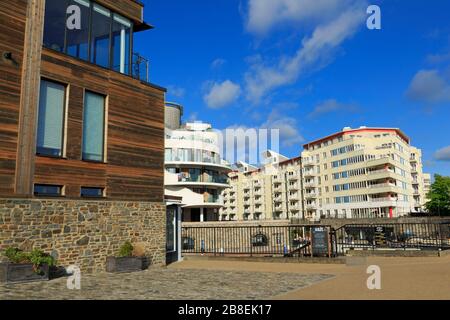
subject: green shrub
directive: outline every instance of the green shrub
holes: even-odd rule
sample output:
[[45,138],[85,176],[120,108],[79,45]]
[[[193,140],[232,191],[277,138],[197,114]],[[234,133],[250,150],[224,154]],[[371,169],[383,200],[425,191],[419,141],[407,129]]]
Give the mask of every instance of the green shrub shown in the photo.
[[8,259],[10,262],[18,264],[21,263],[30,263],[30,260],[27,254],[21,250],[17,248],[7,248],[4,252],[4,254]]
[[43,265],[47,265],[51,267],[55,266],[56,261],[51,255],[47,254],[40,250],[36,249],[28,253],[21,250],[17,248],[8,248],[3,252],[10,262],[17,264],[22,263],[29,263],[33,264],[33,268],[36,273],[41,274],[43,271],[39,268]]
[[119,257],[130,257],[133,255],[133,251],[134,249],[132,244],[128,241],[127,241],[120,247],[119,252]]

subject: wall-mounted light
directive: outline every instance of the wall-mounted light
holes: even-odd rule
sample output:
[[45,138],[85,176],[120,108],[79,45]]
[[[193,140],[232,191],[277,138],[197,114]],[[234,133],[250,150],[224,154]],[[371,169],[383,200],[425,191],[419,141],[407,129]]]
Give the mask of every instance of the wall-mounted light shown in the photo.
[[12,52],[4,52],[3,54],[3,58],[6,60],[8,60],[12,62],[15,66],[18,66],[19,65],[15,60],[13,57],[13,56]]

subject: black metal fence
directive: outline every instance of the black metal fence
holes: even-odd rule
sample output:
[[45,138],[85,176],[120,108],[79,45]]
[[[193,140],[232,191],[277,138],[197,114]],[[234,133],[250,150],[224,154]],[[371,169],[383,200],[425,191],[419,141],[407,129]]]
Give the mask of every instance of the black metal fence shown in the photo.
[[345,254],[346,250],[357,249],[375,250],[380,249],[403,250],[411,249],[422,250],[443,250],[450,249],[450,223],[385,223],[383,224],[351,224],[345,225],[335,230],[327,225],[252,226],[222,226],[218,227],[206,226],[182,228],[182,253],[189,254],[252,256],[310,256],[326,256],[331,257]]
[[331,226],[315,225],[291,225],[289,226],[234,226],[212,227],[182,227],[182,247],[183,253],[196,253],[216,255],[259,256],[332,256],[332,245],[330,236]]
[[333,251],[337,254],[344,254],[346,250],[353,249],[364,249],[368,250],[383,249],[401,249],[405,250],[409,249],[430,250],[443,250],[450,249],[450,224],[446,223],[395,223],[391,224],[352,224],[346,225],[334,231],[332,235],[333,241]]

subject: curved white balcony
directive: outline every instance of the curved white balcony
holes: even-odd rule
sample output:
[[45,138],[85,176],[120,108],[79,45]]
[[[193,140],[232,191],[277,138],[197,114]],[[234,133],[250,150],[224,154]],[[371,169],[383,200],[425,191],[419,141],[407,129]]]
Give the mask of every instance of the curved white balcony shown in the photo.
[[175,173],[171,173],[166,171],[165,174],[165,179],[164,184],[167,186],[184,186],[201,187],[218,188],[223,189],[231,187],[226,180],[222,179],[218,179],[214,177],[211,177],[207,179],[201,176],[198,176],[194,178],[184,177],[180,174]]

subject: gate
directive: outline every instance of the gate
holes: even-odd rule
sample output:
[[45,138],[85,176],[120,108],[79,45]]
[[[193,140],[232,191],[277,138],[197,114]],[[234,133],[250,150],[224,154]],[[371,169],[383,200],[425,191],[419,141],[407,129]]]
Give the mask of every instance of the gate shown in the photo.
[[450,224],[446,223],[395,223],[377,224],[351,224],[345,225],[335,231],[333,250],[336,254],[343,255],[348,250],[375,250],[379,249],[398,250],[445,250],[450,249]]

